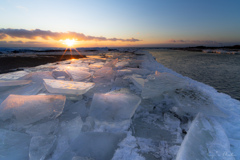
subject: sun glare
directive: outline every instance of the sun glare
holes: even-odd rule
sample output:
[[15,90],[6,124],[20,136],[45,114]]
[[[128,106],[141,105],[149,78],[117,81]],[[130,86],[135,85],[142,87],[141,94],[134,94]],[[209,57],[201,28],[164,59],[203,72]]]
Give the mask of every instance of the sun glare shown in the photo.
[[64,44],[65,44],[70,47],[74,45],[76,41],[74,39],[70,40],[71,39],[66,39],[65,41],[64,39]]

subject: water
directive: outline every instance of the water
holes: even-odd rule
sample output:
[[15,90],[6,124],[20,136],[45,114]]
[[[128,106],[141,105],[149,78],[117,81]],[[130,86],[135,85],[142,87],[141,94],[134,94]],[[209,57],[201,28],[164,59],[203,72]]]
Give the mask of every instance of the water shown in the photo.
[[191,78],[198,81],[209,85],[215,88],[217,91],[225,93],[229,95],[233,98],[240,100],[240,55],[227,55],[223,54],[205,53],[200,52],[180,51],[175,50],[157,49],[147,49],[147,51],[151,53],[156,59],[160,63],[166,67],[171,69],[183,75]]

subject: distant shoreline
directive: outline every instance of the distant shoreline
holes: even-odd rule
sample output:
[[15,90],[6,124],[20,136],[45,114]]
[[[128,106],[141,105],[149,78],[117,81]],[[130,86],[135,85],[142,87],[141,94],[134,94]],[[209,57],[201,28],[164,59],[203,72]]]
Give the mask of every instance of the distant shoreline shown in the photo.
[[0,74],[5,73],[16,71],[23,70],[22,68],[27,67],[34,67],[40,65],[62,61],[74,58],[75,59],[84,58],[87,56],[81,55],[63,55],[65,56],[59,55],[41,55],[25,56],[18,55],[14,56],[10,56],[0,57]]
[[240,45],[233,45],[235,46],[230,46],[214,47],[203,46],[189,47],[185,47],[169,48],[170,49],[177,50],[192,51],[201,52],[205,50],[215,50],[220,49],[230,51],[239,51],[240,49]]

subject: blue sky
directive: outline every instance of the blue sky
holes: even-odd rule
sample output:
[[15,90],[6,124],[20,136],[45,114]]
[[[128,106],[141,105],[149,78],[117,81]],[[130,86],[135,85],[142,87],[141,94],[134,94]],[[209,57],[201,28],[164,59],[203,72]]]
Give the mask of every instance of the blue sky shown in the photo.
[[[102,37],[109,39],[113,38],[120,39],[128,39],[132,38],[140,40],[135,42],[120,42],[116,41],[112,42],[109,40],[98,42],[98,40],[84,40],[84,44],[89,46],[94,45],[102,46],[106,45],[115,46],[121,45],[122,46],[146,46],[157,45],[161,46],[168,45],[199,45],[197,44],[211,45],[238,44],[240,41],[240,23],[239,19],[240,15],[240,1],[234,0],[180,0],[103,0],[20,0],[0,0],[0,19],[1,23],[0,28],[5,29],[9,28],[14,29],[19,29],[32,30],[37,29],[54,32],[70,32],[82,33],[87,36]],[[1,39],[0,41],[32,41],[30,40],[25,40],[16,36],[14,39]]]

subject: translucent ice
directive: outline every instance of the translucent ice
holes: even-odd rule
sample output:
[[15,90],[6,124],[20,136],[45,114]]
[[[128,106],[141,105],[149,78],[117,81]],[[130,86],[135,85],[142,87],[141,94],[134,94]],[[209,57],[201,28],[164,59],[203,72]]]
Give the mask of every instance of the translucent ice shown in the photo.
[[79,81],[84,80],[90,77],[91,77],[91,73],[90,73],[86,71],[81,70],[81,67],[70,67],[66,69],[68,73],[69,73],[74,81]]
[[26,132],[27,133],[32,136],[46,136],[51,134],[55,134],[57,130],[58,126],[58,120],[56,119],[57,120],[49,121],[44,123],[36,124],[27,129]]
[[106,121],[113,122],[127,120],[131,118],[132,117],[141,101],[141,99],[137,96],[128,92],[122,92],[115,91],[104,94],[94,94],[93,100],[90,109],[90,116],[100,121]]
[[123,133],[117,133],[97,132],[84,132],[86,133],[81,133],[74,141],[70,146],[70,147],[67,151],[63,153],[60,159],[61,160],[72,159],[72,158],[77,156],[79,157],[83,157],[91,159],[103,160],[107,160],[112,158],[117,147],[118,143],[120,143],[122,139],[124,139],[126,135]]
[[232,156],[227,155],[231,155],[230,148],[230,144],[226,135],[223,129],[219,123],[215,120],[212,118],[205,117],[200,114],[199,113],[192,123],[190,128],[182,143],[176,158],[178,160],[199,159],[206,159],[227,160],[231,160],[235,158]]
[[80,95],[85,93],[89,90],[94,87],[95,84],[93,83],[78,82],[72,81],[54,80],[48,79],[44,79],[44,84],[47,90],[51,93],[68,94],[73,94]]
[[134,74],[134,76],[133,74],[130,78],[132,82],[133,82],[136,87],[142,90],[144,86],[144,84],[146,80],[141,77],[143,76],[139,75]]
[[29,151],[29,160],[43,160],[51,153],[56,142],[56,136],[52,135],[45,137],[40,136],[36,136],[32,137],[30,144]]
[[20,125],[29,124],[36,122],[42,119],[53,119],[60,115],[62,112],[65,103],[66,97],[61,95],[33,95],[29,96],[17,95],[9,95],[7,99],[4,100],[0,106],[0,119],[2,120],[6,120],[12,118],[14,122]]
[[24,85],[28,84],[32,82],[31,80],[0,80],[0,87],[4,87],[15,86]]
[[31,137],[26,134],[22,133],[16,132],[0,129],[0,159],[3,160],[12,160],[23,159],[27,159],[29,158],[28,153],[29,155],[29,147],[30,139]]
[[213,102],[212,98],[208,95],[207,94],[202,92],[199,90],[191,88],[184,88],[182,89],[176,89],[174,94],[173,95],[174,99],[175,99],[178,111],[190,114],[194,116],[198,113],[200,112],[205,114],[206,115],[219,116],[223,117],[227,117],[227,115],[220,110]]
[[150,75],[149,74],[148,79],[149,80],[144,83],[144,87],[141,94],[144,99],[151,98],[156,98],[160,96],[164,93],[170,93],[176,90],[177,89],[185,87],[188,83],[187,81],[181,78],[169,73],[162,73],[156,72],[156,74],[154,75]]
[[131,74],[132,74],[147,75],[151,73],[152,72],[146,69],[138,68],[129,68],[125,69],[122,69],[117,71],[117,75],[120,76]]
[[61,71],[55,70],[56,71],[52,71],[52,75],[55,79],[66,80],[71,80],[71,78],[69,74],[65,71]]
[[13,72],[2,74],[0,74],[0,80],[16,80],[28,74],[28,72],[24,71],[15,71],[17,72]]
[[110,67],[104,67],[100,69],[99,69],[94,73],[94,77],[92,78],[94,78],[94,82],[109,82],[109,81],[111,82],[114,78],[115,73],[113,69]]

